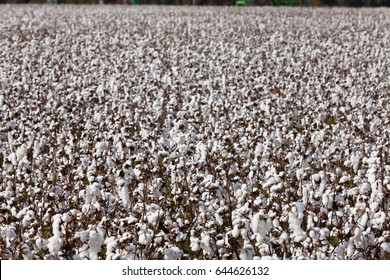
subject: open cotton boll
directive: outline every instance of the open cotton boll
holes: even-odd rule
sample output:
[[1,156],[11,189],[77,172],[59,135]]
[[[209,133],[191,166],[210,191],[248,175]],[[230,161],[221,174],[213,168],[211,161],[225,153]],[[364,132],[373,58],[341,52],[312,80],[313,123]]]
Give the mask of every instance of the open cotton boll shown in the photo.
[[160,207],[156,204],[151,204],[151,205],[147,207],[148,212],[147,212],[146,216],[147,220],[150,225],[156,225],[158,218],[163,215],[163,212]]
[[96,182],[94,183],[88,187],[89,191],[89,193],[93,196],[101,196],[100,185],[100,184]]
[[192,251],[196,252],[200,250],[200,244],[199,246],[200,241],[199,238],[198,238],[191,236],[190,239],[190,243],[191,241],[190,246]]
[[123,207],[127,208],[129,206],[130,202],[130,198],[129,194],[128,187],[127,185],[122,185],[124,186],[120,187],[120,199],[121,197]]
[[390,253],[390,242],[385,242],[381,244],[381,248],[385,251],[383,252]]
[[260,213],[255,213],[257,214],[253,215],[251,225],[252,230],[254,234],[258,233],[259,232],[260,224]]
[[307,236],[306,234],[301,227],[301,225],[303,221],[305,207],[303,203],[302,202],[298,202],[293,205],[291,212],[290,211],[288,216],[289,218],[289,226],[292,231],[293,231],[294,239],[295,242],[299,242],[305,240]]
[[7,158],[12,164],[13,166],[17,166],[18,164],[18,162],[17,157],[15,153],[11,153]]
[[48,239],[48,242],[47,247],[50,253],[51,254],[56,257],[58,257],[59,250],[60,250],[63,244],[63,242],[59,235],[54,235]]
[[235,225],[234,226],[232,232],[232,236],[236,238],[240,235],[240,231],[237,224]]
[[27,244],[23,244],[21,247],[21,251],[24,259],[27,260],[32,260],[32,254],[28,245]]
[[102,154],[103,152],[108,150],[109,146],[107,142],[103,141],[99,142],[97,142],[95,146],[96,153],[98,156]]
[[246,244],[241,250],[240,248],[239,259],[242,260],[253,260],[253,257],[255,252],[253,246],[250,244]]
[[218,213],[214,213],[215,218],[218,225],[223,225],[223,219],[222,218]]
[[147,246],[152,242],[153,238],[153,231],[150,229],[142,228],[138,233],[138,242]]
[[354,255],[355,251],[355,246],[354,248],[353,242],[349,241],[347,247],[347,249],[346,254],[348,258],[350,258]]
[[42,238],[38,237],[35,242],[36,247],[38,250],[43,249],[47,249],[47,247],[48,241]]
[[27,149],[26,144],[25,146],[24,144],[20,146],[16,151],[16,159],[18,162],[25,158],[27,155]]
[[35,215],[34,211],[30,210],[28,210],[26,214],[25,214],[23,218],[22,223],[24,227],[28,227],[31,223],[31,219],[32,221],[35,217]]
[[210,256],[212,255],[212,250],[210,246],[210,237],[209,233],[206,233],[202,232],[201,234],[201,238],[200,247],[203,251],[203,254],[206,254]]
[[386,220],[386,214],[383,212],[379,212],[374,215],[374,220],[377,226],[382,227],[383,224]]
[[164,250],[164,258],[167,260],[176,260],[180,259],[183,254],[183,251],[177,247],[176,246],[172,246],[174,247],[166,248]]
[[91,230],[89,234],[89,241],[88,246],[89,244],[89,256],[91,260],[97,260],[98,258],[98,254],[101,250],[101,247],[103,243],[103,237],[100,233],[95,231],[96,230]]
[[48,239],[48,242],[47,247],[52,255],[56,257],[58,256],[59,251],[63,244],[63,242],[60,236],[61,235],[60,228],[62,214],[57,214],[52,217],[53,222],[52,227],[53,236],[52,237]]

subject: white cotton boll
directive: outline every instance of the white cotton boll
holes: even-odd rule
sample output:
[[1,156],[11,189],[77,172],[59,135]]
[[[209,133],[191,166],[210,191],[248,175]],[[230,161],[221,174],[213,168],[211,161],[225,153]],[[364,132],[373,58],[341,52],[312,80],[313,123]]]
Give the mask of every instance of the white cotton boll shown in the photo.
[[200,240],[198,238],[192,237],[190,239],[191,242],[190,245],[192,251],[196,252],[200,250],[200,245],[199,247]]
[[313,230],[310,230],[309,235],[313,242],[313,244],[317,244],[318,241],[320,236],[317,231]]
[[327,192],[323,194],[322,199],[322,204],[326,207],[328,206],[329,202],[329,196]]
[[308,203],[309,191],[307,187],[303,187],[302,190],[302,201],[304,205],[307,205]]
[[177,247],[175,245],[174,247],[166,248],[164,250],[164,258],[167,260],[178,260],[183,255],[183,251]]
[[42,249],[46,249],[47,247],[48,241],[39,237],[38,237],[35,242],[35,244],[38,250]]
[[315,225],[314,220],[312,215],[309,215],[307,218],[307,229],[312,229]]
[[24,209],[23,209],[17,213],[16,217],[17,219],[21,219],[25,214],[26,216],[27,211],[25,207]]
[[306,239],[307,237],[306,233],[305,233],[301,227],[301,225],[303,221],[303,216],[304,216],[303,212],[305,208],[304,204],[302,202],[298,202],[298,204],[297,202],[290,213],[289,211],[289,226],[292,231],[293,231],[294,239],[295,242],[300,242]]
[[22,223],[24,227],[28,227],[31,223],[31,220],[33,220],[35,216],[34,212],[32,210],[28,210],[26,214],[23,218]]
[[375,222],[380,225],[381,225],[385,222],[386,218],[386,214],[383,212],[378,212],[380,213],[376,213],[374,216]]
[[366,172],[368,173],[367,176],[368,182],[372,184],[375,183],[376,179],[376,169],[373,167],[371,168]]
[[91,230],[89,234],[89,244],[88,242],[89,248],[89,256],[91,260],[97,260],[98,258],[98,254],[101,250],[101,247],[103,243],[103,239],[102,235],[94,230]]
[[94,183],[93,184],[89,186],[89,191],[91,195],[96,196],[101,196],[101,192],[99,188],[100,186],[100,184],[96,182]]
[[41,148],[41,143],[37,141],[34,143],[33,152],[33,158],[39,157],[37,156],[40,154]]
[[28,245],[27,244],[23,244],[21,247],[21,251],[24,259],[27,260],[32,260],[32,254]]
[[313,174],[311,178],[312,178],[313,184],[313,185],[318,182],[320,182],[321,176],[320,178],[320,174],[316,173],[314,174]]
[[352,154],[351,157],[351,159],[350,159],[352,167],[355,173],[358,171],[359,164],[360,160],[360,156],[358,155],[356,155]]
[[107,142],[103,141],[96,143],[95,148],[97,155],[99,155],[105,151],[108,150],[108,146],[109,147]]
[[50,254],[51,254],[54,256],[58,256],[59,251],[61,248],[63,244],[63,242],[60,238],[59,236],[55,235],[48,239],[48,242],[47,247],[49,250]]
[[214,214],[217,224],[221,226],[222,224],[223,226],[223,220],[221,216],[217,213]]
[[240,249],[239,258],[241,260],[249,260],[251,259],[248,254],[247,250],[243,249]]
[[347,254],[348,258],[351,258],[353,256],[355,249],[353,244],[350,240],[348,243],[347,250]]
[[83,204],[82,207],[82,213],[86,215],[95,213],[96,209],[93,205],[89,204]]
[[12,164],[13,166],[17,166],[18,164],[18,162],[17,157],[15,153],[11,153],[7,158]]
[[390,242],[385,242],[381,244],[381,248],[385,251],[383,252],[390,253]]
[[159,217],[159,213],[156,211],[152,212],[148,212],[146,215],[146,219],[147,217],[148,224],[152,225],[156,225],[158,217]]
[[79,236],[81,241],[84,242],[86,242],[88,240],[89,236],[89,232],[87,231],[82,231],[78,233],[78,237]]
[[235,225],[234,226],[232,232],[232,236],[236,238],[240,235],[240,231],[237,224]]
[[219,239],[221,240],[217,240],[216,243],[215,243],[218,248],[223,247],[225,244],[225,240],[223,239]]
[[81,190],[79,193],[79,197],[84,199],[85,203],[87,204],[91,203],[92,199],[92,198],[89,192],[86,191],[88,190]]
[[252,230],[254,234],[258,233],[259,232],[260,222],[260,213],[256,213],[252,218],[251,225]]
[[0,230],[1,237],[6,240],[6,245],[7,247],[11,247],[11,244],[14,242],[17,235],[16,236],[15,228],[13,227],[7,226],[5,230]]
[[344,257],[347,245],[347,242],[343,242],[339,244],[335,249],[336,250],[334,250],[336,254],[340,256],[340,258],[344,259]]
[[362,215],[359,220],[359,225],[363,228],[365,228],[367,224],[369,217],[367,212],[366,212],[363,214]]
[[142,173],[142,171],[138,169],[138,165],[135,169],[133,169],[134,176],[138,179],[139,179]]
[[147,246],[152,242],[153,238],[153,231],[149,229],[145,229],[138,232],[139,237],[138,241],[139,243]]
[[125,180],[123,178],[119,178],[117,181],[117,185],[119,186],[123,186],[125,184]]
[[27,156],[27,149],[26,145],[22,144],[24,145],[22,145],[17,149],[16,154],[16,160],[19,161],[20,161]]
[[54,235],[58,235],[59,237],[60,233],[60,226],[62,215],[63,214],[57,214],[53,216],[52,219],[53,220],[52,229]]
[[129,187],[125,185],[121,187],[120,195],[120,199],[121,197],[123,207],[127,208],[129,206],[130,202],[130,198],[128,188]]
[[371,185],[368,183],[363,183],[360,187],[360,194],[367,195],[368,195],[368,194],[371,190]]

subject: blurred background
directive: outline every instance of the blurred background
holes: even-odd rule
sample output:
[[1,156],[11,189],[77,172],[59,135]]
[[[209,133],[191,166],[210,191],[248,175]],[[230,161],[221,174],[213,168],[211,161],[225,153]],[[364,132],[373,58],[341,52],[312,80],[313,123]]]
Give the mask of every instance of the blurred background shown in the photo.
[[67,4],[131,4],[135,5],[140,4],[167,5],[225,5],[248,6],[261,6],[265,5],[272,6],[340,6],[363,7],[369,7],[390,6],[390,0],[0,0],[0,4],[17,4],[38,3]]

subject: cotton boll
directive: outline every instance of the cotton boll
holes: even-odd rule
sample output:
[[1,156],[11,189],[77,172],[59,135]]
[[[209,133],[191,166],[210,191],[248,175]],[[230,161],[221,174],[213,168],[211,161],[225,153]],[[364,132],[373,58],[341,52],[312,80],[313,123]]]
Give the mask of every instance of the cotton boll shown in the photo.
[[31,223],[31,219],[32,221],[35,217],[35,213],[31,210],[28,210],[26,214],[25,214],[23,218],[22,223],[24,227],[28,227]]
[[379,212],[374,215],[374,220],[376,224],[380,227],[382,227],[382,226],[386,219],[386,214],[383,212]]
[[252,220],[251,227],[254,234],[258,233],[259,232],[260,222],[260,213],[256,213],[252,218]]
[[88,242],[89,248],[89,256],[91,260],[97,260],[98,258],[98,254],[101,250],[101,247],[104,241],[102,235],[94,230],[91,230],[89,234],[89,244]]
[[195,252],[199,251],[200,250],[200,246],[199,245],[200,241],[199,239],[195,237],[191,237],[190,240],[191,243],[190,244],[191,250]]
[[289,226],[292,231],[293,231],[294,237],[295,242],[299,242],[305,240],[307,236],[306,234],[301,227],[301,225],[303,221],[303,213],[305,209],[305,205],[301,202],[295,203],[295,206],[294,206],[289,214]]
[[183,251],[177,247],[175,245],[174,247],[166,248],[164,250],[164,258],[167,260],[178,260],[183,255]]
[[237,224],[235,225],[234,226],[232,232],[232,236],[236,238],[240,235],[240,231]]
[[122,202],[123,207],[127,208],[129,206],[130,202],[130,198],[129,194],[128,187],[127,185],[123,185],[120,190],[120,195]]
[[390,242],[385,242],[381,244],[381,248],[385,251],[383,252],[390,253]]
[[335,248],[335,252],[339,257],[339,259],[344,259],[344,257],[348,244],[348,242],[345,242],[345,241],[341,243]]
[[355,249],[353,243],[349,241],[347,247],[347,256],[350,260],[353,255],[355,251]]
[[240,248],[239,259],[242,260],[253,260],[254,250],[253,246],[250,244],[246,244],[241,250]]
[[354,234],[353,237],[350,238],[350,241],[352,241],[354,245],[355,248],[363,248],[363,244],[362,231],[360,227],[356,227],[354,230]]
[[318,241],[320,236],[318,232],[316,232],[318,231],[314,229],[310,231],[309,234],[309,235],[313,242],[313,244],[317,244]]
[[163,213],[159,206],[155,204],[153,204],[147,207],[148,211],[146,215],[147,220],[150,225],[156,225],[158,219]]
[[221,216],[217,213],[214,214],[217,224],[219,225],[223,225],[223,220]]
[[60,236],[56,235],[53,236],[48,239],[47,249],[48,247],[50,254],[51,254],[56,257],[58,256],[59,251],[61,248],[63,244],[63,242],[61,238],[60,240]]
[[32,254],[28,245],[27,244],[23,244],[21,247],[21,251],[24,259],[27,260],[32,260]]
[[27,149],[26,145],[22,145],[17,149],[16,154],[16,160],[19,162],[24,158],[27,156]]
[[138,233],[139,238],[138,241],[141,244],[143,244],[147,246],[152,242],[153,236],[153,231],[145,228],[145,229],[140,230]]
[[52,227],[53,231],[53,235],[50,239],[49,237],[47,247],[48,248],[50,253],[54,256],[57,257],[58,255],[58,253],[63,244],[63,242],[60,236],[61,232],[60,231],[60,226],[61,222],[62,214],[57,214],[52,217],[53,222]]
[[100,185],[100,184],[96,182],[94,183],[93,184],[89,186],[89,193],[93,196],[101,196]]
[[367,225],[367,223],[369,219],[368,213],[366,212],[364,212],[361,216],[359,220],[359,226],[362,226],[360,227],[365,228]]
[[200,245],[199,243],[201,249],[203,250],[203,254],[211,256],[212,254],[212,250],[210,246],[210,235],[207,233],[203,233],[202,231],[201,236],[201,240]]
[[11,153],[7,158],[12,164],[13,166],[17,166],[18,164],[18,162],[17,157],[15,153]]
[[97,142],[95,146],[96,153],[98,156],[102,154],[103,152],[107,151],[109,147],[107,142],[103,141],[99,142]]

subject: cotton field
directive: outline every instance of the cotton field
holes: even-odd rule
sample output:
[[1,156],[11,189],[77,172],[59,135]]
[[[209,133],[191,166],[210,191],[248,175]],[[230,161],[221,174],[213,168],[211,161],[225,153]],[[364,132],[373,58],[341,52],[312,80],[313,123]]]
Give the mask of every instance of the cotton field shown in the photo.
[[2,5],[0,12],[0,259],[287,259],[390,259],[389,193],[390,187],[390,9],[326,9],[251,7],[74,6]]

